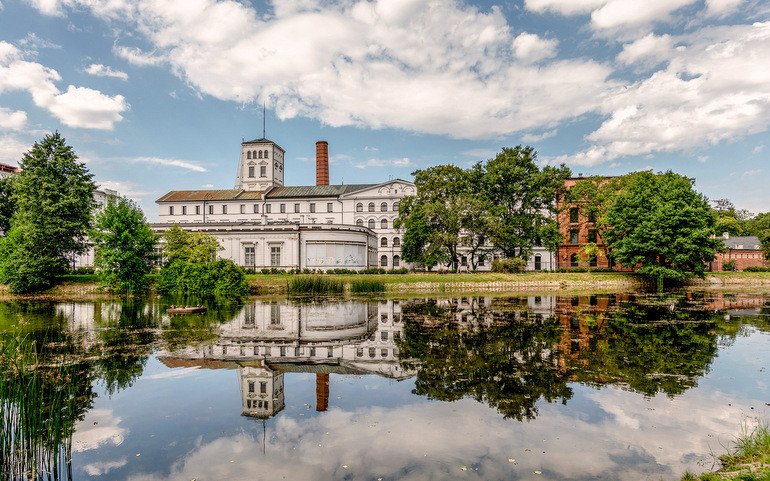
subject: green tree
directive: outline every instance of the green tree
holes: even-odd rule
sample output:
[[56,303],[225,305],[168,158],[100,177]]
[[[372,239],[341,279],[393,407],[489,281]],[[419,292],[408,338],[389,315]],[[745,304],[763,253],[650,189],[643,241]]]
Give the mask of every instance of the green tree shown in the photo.
[[693,180],[670,171],[665,173],[640,172],[630,175],[624,190],[616,198],[606,217],[608,228],[604,233],[604,238],[614,260],[624,266],[636,268],[637,272],[656,278],[661,289],[665,280],[681,281],[693,276],[703,277],[707,264],[722,247],[721,241],[712,237],[717,220],[705,197],[693,190]]
[[479,179],[481,189],[479,193],[485,200],[489,210],[489,236],[496,248],[502,251],[506,257],[516,257],[529,258],[535,245],[540,245],[555,250],[561,240],[557,223],[553,218],[557,208],[557,202],[565,193],[565,181],[572,173],[564,164],[558,167],[546,166],[541,169],[536,164],[536,151],[530,146],[523,147],[520,145],[513,148],[504,148],[495,158],[474,167],[474,177]]
[[212,261],[216,258],[216,253],[222,248],[213,236],[198,232],[192,232],[183,230],[178,224],[174,224],[173,226],[163,233],[164,246],[163,250],[164,264],[168,265],[178,260],[196,263],[204,263]]
[[747,235],[754,235],[758,237],[761,243],[766,258],[770,260],[770,212],[766,212],[758,214],[752,218],[748,219],[744,223]]
[[13,183],[14,177],[7,177],[5,178],[0,178],[0,235],[6,232],[10,229],[10,222],[14,212],[15,212],[15,203],[12,196]]
[[88,234],[95,247],[95,264],[98,269],[98,273],[103,285],[115,292],[132,293],[144,290],[147,286],[147,275],[152,271],[155,258],[154,251],[158,238],[149,226],[140,208],[130,200],[121,197],[109,199],[104,209],[95,216],[94,227]]
[[84,251],[86,247],[85,232],[90,222],[95,187],[91,175],[83,163],[78,162],[74,151],[59,133],[48,135],[34,145],[23,157],[20,163],[22,171],[15,177],[12,198],[17,207],[11,221],[11,227],[0,248],[0,279],[8,284],[13,292],[22,293],[43,290],[53,285],[58,277],[66,271],[73,256]]

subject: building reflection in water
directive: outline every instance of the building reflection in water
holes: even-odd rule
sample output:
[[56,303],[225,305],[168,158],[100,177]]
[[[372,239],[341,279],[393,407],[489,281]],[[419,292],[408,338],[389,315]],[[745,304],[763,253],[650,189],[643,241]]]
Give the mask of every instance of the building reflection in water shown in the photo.
[[288,372],[316,373],[316,411],[326,411],[329,406],[329,378],[331,374],[375,374],[399,380],[411,377],[415,373],[401,366],[397,344],[403,335],[400,300],[392,300],[370,303],[351,301],[335,303],[296,303],[288,301],[269,302],[252,300],[247,303],[234,319],[220,326],[217,340],[212,343],[162,353],[159,358],[167,367],[237,368],[242,400],[242,415],[264,419],[272,417],[284,408],[284,374]]

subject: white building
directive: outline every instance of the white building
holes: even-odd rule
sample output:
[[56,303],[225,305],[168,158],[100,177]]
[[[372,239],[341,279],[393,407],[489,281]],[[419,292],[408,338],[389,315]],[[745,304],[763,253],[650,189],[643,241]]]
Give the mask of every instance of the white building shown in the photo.
[[328,185],[328,143],[323,141],[316,142],[316,186],[284,186],[284,160],[285,150],[271,140],[261,138],[243,142],[234,189],[214,190],[171,191],[157,200],[160,222],[152,226],[160,233],[177,223],[184,229],[210,233],[216,237],[223,249],[219,255],[247,268],[316,269],[346,268],[357,270],[373,267],[390,269],[402,267],[401,248],[402,231],[394,228],[393,224],[398,215],[399,202],[403,197],[417,194],[413,183],[399,179],[373,184]]
[[0,179],[12,176],[19,173],[20,169],[17,167],[2,163],[0,163]]

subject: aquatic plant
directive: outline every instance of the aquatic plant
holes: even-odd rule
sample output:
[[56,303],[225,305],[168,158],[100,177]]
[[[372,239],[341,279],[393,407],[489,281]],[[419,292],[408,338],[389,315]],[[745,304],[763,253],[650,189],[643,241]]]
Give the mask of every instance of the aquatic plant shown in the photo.
[[320,276],[302,276],[291,279],[287,286],[287,292],[292,295],[310,295],[333,294],[342,294],[344,291],[344,282]]
[[350,291],[354,293],[364,293],[385,292],[386,288],[384,282],[376,280],[364,279],[366,280],[353,280],[350,285]]

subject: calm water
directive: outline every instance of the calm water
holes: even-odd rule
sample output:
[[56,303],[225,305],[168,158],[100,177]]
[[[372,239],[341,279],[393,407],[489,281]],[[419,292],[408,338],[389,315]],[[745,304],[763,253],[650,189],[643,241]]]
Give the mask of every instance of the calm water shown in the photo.
[[[499,480],[677,479],[685,469],[707,470],[744,423],[770,419],[770,295],[685,293],[663,296],[607,295],[571,297],[480,297],[326,302],[322,303],[250,300],[244,305],[214,306],[205,315],[168,317],[165,302],[0,303],[0,328],[4,345],[1,430],[3,479],[35,468],[38,479],[182,480],[469,479]],[[36,449],[12,450],[13,440],[23,438]],[[19,365],[39,365],[37,382]]]

